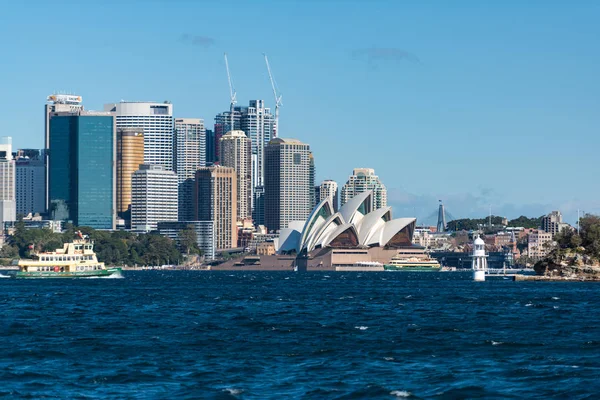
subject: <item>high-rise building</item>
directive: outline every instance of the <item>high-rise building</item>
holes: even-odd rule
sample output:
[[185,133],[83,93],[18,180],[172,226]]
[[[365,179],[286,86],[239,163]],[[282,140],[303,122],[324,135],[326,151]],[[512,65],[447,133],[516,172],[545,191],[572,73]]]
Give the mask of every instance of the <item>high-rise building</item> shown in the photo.
[[315,201],[316,199],[315,180],[316,174],[316,170],[314,157],[312,153],[310,153],[309,160],[309,178],[310,192],[311,206],[311,210],[319,203]]
[[210,130],[206,129],[206,154],[205,158],[206,162],[205,166],[209,166],[214,164],[217,160],[216,155],[216,139],[214,130]]
[[200,168],[196,173],[195,179],[194,200],[195,210],[194,221],[214,221],[215,227],[216,245],[217,249],[227,249],[237,247],[237,226],[236,222],[237,208],[237,177],[234,168],[218,166]]
[[178,196],[177,177],[174,172],[165,170],[163,166],[158,165],[142,164],[132,177],[131,229],[136,231],[145,232],[157,230],[157,226],[158,222],[167,221],[177,221],[178,213]]
[[[231,125],[230,111],[223,112],[215,117],[215,137],[217,141],[227,132],[231,130],[242,130],[251,140],[252,150],[252,187],[253,215],[255,222],[259,224],[263,222],[261,219],[263,202],[262,195],[264,191],[264,179],[265,169],[264,164],[265,160],[264,149],[271,139],[275,137],[275,119],[269,108],[266,108],[263,100],[250,100],[248,107],[242,107],[238,106],[234,108],[233,129],[229,126]],[[217,151],[216,159],[220,160],[218,145],[217,143]]]
[[176,118],[175,121],[175,148],[174,152],[175,160],[175,169],[177,174],[179,191],[179,221],[189,221],[193,220],[194,207],[193,206],[193,190],[195,173],[197,169],[205,166],[206,162],[206,132],[203,119]]
[[47,97],[47,102],[44,107],[45,131],[45,145],[44,158],[43,160],[46,167],[46,172],[44,193],[45,199],[45,209],[48,210],[50,205],[49,200],[49,154],[48,150],[50,143],[50,119],[52,114],[57,113],[77,113],[84,110],[82,103],[82,97],[77,95],[53,94]]
[[25,216],[29,214],[43,214],[46,210],[45,206],[46,202],[45,195],[45,183],[46,175],[44,161],[44,152],[36,149],[24,149],[18,151],[15,163],[16,177],[16,213]]
[[0,140],[0,232],[4,232],[4,222],[16,221],[16,208],[15,185],[15,162],[12,155],[12,137],[2,137]]
[[225,167],[230,167],[235,170],[237,177],[237,219],[238,221],[252,218],[252,213],[251,206],[252,202],[251,161],[251,142],[244,132],[238,130],[236,131],[231,131],[226,134],[220,139],[221,157],[221,165]]
[[265,165],[266,169],[265,182],[265,223],[269,231],[277,231],[283,228],[288,228],[290,221],[303,221],[307,219],[311,210],[310,206],[312,202],[311,195],[311,172],[310,162],[311,154],[309,145],[294,139],[275,138],[271,140],[265,149]]
[[119,217],[124,219],[126,228],[130,228],[131,216],[131,185],[133,173],[138,170],[141,164],[144,164],[144,141],[143,128],[135,128],[121,128],[117,129],[117,212]]
[[174,131],[173,120],[173,108],[171,103],[167,102],[163,103],[143,102],[129,102],[123,101],[119,103],[107,104],[103,107],[105,111],[113,112],[116,118],[116,123],[117,129],[124,128],[143,128],[144,140],[144,164],[162,165],[167,170],[173,170],[173,135]]
[[238,107],[240,106],[234,108],[233,115],[233,128],[231,125],[231,111],[226,111],[217,115],[215,118],[214,133],[214,162],[219,162],[221,158],[220,151],[220,139],[228,132],[234,130],[240,130],[241,126],[242,112],[245,112],[246,107]]
[[336,181],[330,180],[324,180],[318,187],[319,195],[317,199],[317,203],[327,198],[331,200],[334,208],[334,212],[338,210],[339,196],[338,185]]
[[570,225],[563,222],[562,215],[560,211],[552,211],[551,213],[543,217],[541,223],[541,229],[546,232],[551,234],[553,238],[557,233],[558,233],[564,229],[570,227]]
[[50,113],[49,140],[49,195],[50,205],[49,210],[52,219],[70,221],[77,226],[87,226],[97,229],[114,229],[116,220],[116,133],[114,116],[109,113],[79,111],[74,113],[70,112]]
[[346,183],[342,188],[341,195],[341,207],[352,198],[359,194],[369,190],[373,190],[373,202],[374,209],[378,209],[387,206],[387,189],[375,173],[374,169],[368,168],[355,168],[352,175],[351,175]]

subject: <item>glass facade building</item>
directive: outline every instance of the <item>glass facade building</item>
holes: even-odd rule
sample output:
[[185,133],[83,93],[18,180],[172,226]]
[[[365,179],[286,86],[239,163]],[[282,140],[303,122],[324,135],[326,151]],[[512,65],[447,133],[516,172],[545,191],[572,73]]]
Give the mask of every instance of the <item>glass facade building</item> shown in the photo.
[[77,226],[87,226],[97,229],[115,229],[115,178],[116,172],[115,165],[115,124],[113,115],[80,112],[76,114],[68,113],[51,114],[49,128],[49,189],[50,213],[53,219],[70,221]]

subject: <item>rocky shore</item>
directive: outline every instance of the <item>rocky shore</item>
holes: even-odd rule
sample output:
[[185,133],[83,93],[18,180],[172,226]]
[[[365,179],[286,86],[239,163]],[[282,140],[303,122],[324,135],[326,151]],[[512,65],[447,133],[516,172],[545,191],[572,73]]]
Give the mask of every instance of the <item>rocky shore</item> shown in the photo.
[[600,281],[600,260],[584,254],[578,249],[574,250],[568,249],[565,251],[554,251],[546,258],[535,264],[534,269],[537,275],[529,277],[528,279],[518,279],[521,280],[541,280],[564,281]]

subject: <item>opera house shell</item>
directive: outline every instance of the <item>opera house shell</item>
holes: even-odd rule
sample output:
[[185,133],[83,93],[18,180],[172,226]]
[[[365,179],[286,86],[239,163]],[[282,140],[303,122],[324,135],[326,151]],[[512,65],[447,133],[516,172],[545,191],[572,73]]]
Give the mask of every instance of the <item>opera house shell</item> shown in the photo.
[[[357,250],[353,261],[360,259],[364,261],[370,261],[376,258],[389,258],[395,249],[412,247],[412,239],[416,222],[416,218],[404,218],[392,219],[392,212],[391,207],[384,207],[373,210],[373,191],[366,191],[354,197],[341,207],[339,211],[335,213],[330,199],[326,199],[320,202],[314,209],[307,220],[302,222],[292,222],[288,228],[280,230],[279,240],[275,243],[277,254],[295,254],[299,257],[313,257],[333,249]],[[392,253],[376,255],[368,249],[390,250]],[[360,254],[371,254],[367,257],[360,257]],[[350,254],[346,251],[342,254]]]

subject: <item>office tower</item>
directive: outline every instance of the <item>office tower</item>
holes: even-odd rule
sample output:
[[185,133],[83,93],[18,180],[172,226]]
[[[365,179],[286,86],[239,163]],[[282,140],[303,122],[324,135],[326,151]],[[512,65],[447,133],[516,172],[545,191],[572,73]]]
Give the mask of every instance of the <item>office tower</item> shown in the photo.
[[12,137],[2,137],[0,140],[0,233],[4,233],[4,223],[14,221],[16,220],[16,208],[15,185],[15,162],[12,155]]
[[30,213],[35,214],[37,213],[42,214],[46,212],[45,184],[46,172],[44,162],[44,152],[39,150],[29,149],[24,149],[17,152],[17,157],[15,161],[16,179],[16,213],[26,216]]
[[178,215],[178,196],[177,175],[172,171],[167,171],[163,166],[159,165],[143,164],[132,176],[131,217],[131,229],[135,231],[146,232],[157,230],[157,223],[164,221],[177,221]]
[[375,174],[374,169],[366,168],[355,168],[352,175],[351,175],[346,183],[342,188],[341,195],[341,207],[349,200],[355,196],[366,191],[371,190],[373,191],[373,205],[374,209],[378,209],[387,206],[387,189]]
[[210,130],[206,129],[206,154],[205,158],[206,162],[205,166],[209,166],[214,164],[217,161],[216,156],[216,140],[214,130]]
[[265,165],[266,169],[265,180],[265,223],[269,231],[277,231],[283,228],[288,228],[290,221],[303,221],[307,219],[311,210],[310,165],[311,154],[309,145],[294,139],[287,139],[277,138],[270,141],[265,150]]
[[309,158],[309,176],[310,194],[311,208],[310,206],[311,211],[318,203],[319,202],[315,202],[316,198],[315,193],[315,177],[316,173],[315,162],[314,157],[312,153],[310,153]]
[[117,212],[120,218],[124,218],[126,228],[130,228],[131,216],[131,185],[133,173],[138,170],[141,164],[144,164],[144,141],[143,128],[117,128]]
[[319,196],[317,199],[317,203],[325,199],[326,198],[330,198],[334,207],[334,211],[338,211],[338,201],[339,203],[338,194],[339,194],[337,182],[330,180],[324,180],[318,187]]
[[235,170],[237,177],[237,221],[248,219],[252,218],[251,206],[252,202],[251,177],[251,142],[244,132],[239,130],[235,131],[231,131],[226,134],[220,139],[221,157],[221,165],[225,167],[230,167]]
[[228,132],[234,130],[241,130],[241,124],[242,112],[247,108],[243,107],[235,107],[233,113],[234,113],[233,118],[233,127],[231,127],[231,111],[226,111],[217,115],[215,118],[214,131],[214,162],[219,162],[221,158],[220,155],[220,139]]
[[75,226],[87,226],[97,229],[114,229],[116,220],[116,133],[114,116],[109,113],[79,111],[74,113],[55,112],[50,115],[49,156],[49,195],[50,205],[49,210],[52,219],[71,221]]
[[178,200],[179,204],[178,211],[180,221],[189,221],[193,220],[193,190],[195,173],[197,169],[205,166],[206,162],[206,133],[203,119],[179,118],[175,120],[175,148],[174,152],[175,160],[174,162],[178,180],[179,194]]
[[47,150],[50,144],[50,118],[53,113],[77,113],[84,110],[82,103],[82,97],[77,95],[53,94],[47,97],[47,102],[44,107],[45,115],[44,114],[45,124],[45,148],[43,161],[46,168],[45,185],[44,193],[45,199],[45,209],[49,210],[49,153]]
[[196,172],[194,194],[194,204],[195,208],[194,221],[214,221],[215,227],[216,245],[217,249],[227,249],[237,247],[237,226],[236,222],[237,208],[237,177],[234,168],[219,166],[201,168]]
[[124,128],[143,128],[144,140],[144,164],[162,165],[167,170],[173,170],[173,134],[174,130],[172,112],[172,104],[168,102],[161,103],[145,102],[127,102],[123,101],[119,103],[107,104],[103,107],[105,111],[113,112],[116,117],[116,123],[117,129]]

